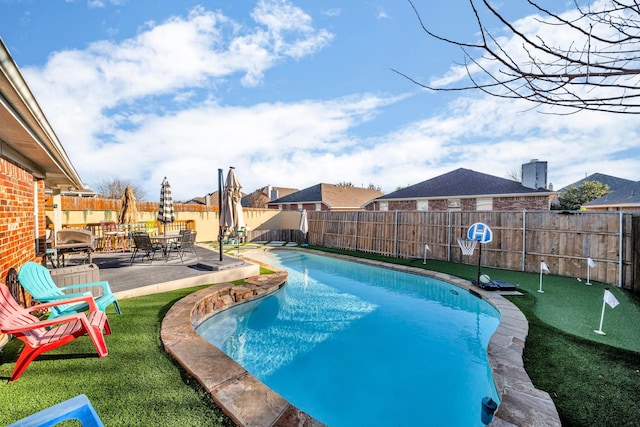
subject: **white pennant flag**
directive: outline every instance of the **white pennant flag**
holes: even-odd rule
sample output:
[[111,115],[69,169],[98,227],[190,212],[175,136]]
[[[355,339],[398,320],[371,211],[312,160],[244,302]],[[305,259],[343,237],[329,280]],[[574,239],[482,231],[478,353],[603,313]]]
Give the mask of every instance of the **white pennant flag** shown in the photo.
[[619,305],[619,302],[611,292],[607,289],[606,288],[604,295],[604,302],[606,302],[612,309]]
[[594,268],[596,264],[595,263],[593,260],[594,259],[588,258],[587,263],[588,261],[588,267],[593,268]]
[[548,267],[544,261],[542,261],[540,265],[541,272],[551,273]]

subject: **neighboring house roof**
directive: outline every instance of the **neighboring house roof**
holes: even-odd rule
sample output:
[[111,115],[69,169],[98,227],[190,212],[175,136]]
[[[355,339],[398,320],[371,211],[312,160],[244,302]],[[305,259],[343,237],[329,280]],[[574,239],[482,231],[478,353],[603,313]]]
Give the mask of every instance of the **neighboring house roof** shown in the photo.
[[186,204],[190,204],[207,205],[207,199],[209,199],[209,205],[215,207],[219,206],[219,194],[218,190],[208,194],[203,197],[195,197],[185,202]]
[[640,181],[636,182],[633,182],[621,188],[606,195],[586,203],[584,206],[590,207],[603,206],[640,206]]
[[195,197],[191,199],[190,199],[185,202],[185,204],[192,204],[205,205],[206,203],[206,198],[204,197]]
[[424,198],[442,198],[470,196],[525,195],[536,195],[543,193],[553,194],[554,192],[544,189],[533,189],[522,186],[519,182],[486,174],[463,168],[460,168],[436,177],[382,196],[376,200],[402,200]]
[[252,193],[247,194],[242,198],[241,203],[243,207],[248,207],[251,203],[250,199],[253,198],[255,203],[255,199],[259,197],[265,203],[261,207],[265,207],[270,200],[271,202],[272,192],[276,194],[278,198],[283,197],[298,191],[298,189],[292,188],[280,187],[266,186],[256,190]]
[[35,176],[45,181],[45,187],[60,189],[81,189],[85,188],[63,147],[45,116],[11,56],[4,42],[0,38],[0,108],[0,149],[2,156],[19,164]]
[[341,186],[330,184],[321,183],[277,199],[269,203],[269,205],[304,203],[323,203],[332,209],[360,208],[368,202],[382,195],[380,191],[362,188]]
[[609,187],[609,191],[612,192],[616,190],[624,187],[633,183],[634,181],[626,179],[599,173],[595,173],[562,188],[557,191],[562,192],[566,191],[573,186],[579,187],[583,182],[588,181],[596,181],[606,185]]

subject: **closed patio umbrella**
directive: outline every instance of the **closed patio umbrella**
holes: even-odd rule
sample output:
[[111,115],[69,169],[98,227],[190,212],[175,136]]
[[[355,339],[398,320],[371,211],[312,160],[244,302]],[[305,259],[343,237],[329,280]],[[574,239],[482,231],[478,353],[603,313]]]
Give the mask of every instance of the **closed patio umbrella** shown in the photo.
[[135,197],[131,188],[128,184],[122,197],[122,209],[119,216],[118,221],[119,224],[132,224],[138,221],[136,204]]
[[308,222],[307,213],[306,209],[303,209],[301,214],[299,228],[303,235],[303,240],[302,244],[305,245],[307,244],[306,239],[308,231]]
[[[235,173],[235,167],[230,167],[225,183],[224,189],[222,195],[222,202],[220,208],[220,231],[221,235],[229,231],[237,231],[245,227],[244,217],[241,202],[241,185]],[[222,238],[220,241],[220,249],[222,255]]]
[[126,231],[129,248],[131,245],[131,235],[130,224],[134,224],[137,223],[138,219],[135,197],[131,188],[128,184],[122,197],[122,208],[118,220],[118,224],[128,224],[130,228]]
[[159,208],[157,219],[159,222],[163,223],[163,231],[166,236],[166,224],[171,223],[175,221],[175,217],[170,185],[166,177],[165,177],[161,185]]

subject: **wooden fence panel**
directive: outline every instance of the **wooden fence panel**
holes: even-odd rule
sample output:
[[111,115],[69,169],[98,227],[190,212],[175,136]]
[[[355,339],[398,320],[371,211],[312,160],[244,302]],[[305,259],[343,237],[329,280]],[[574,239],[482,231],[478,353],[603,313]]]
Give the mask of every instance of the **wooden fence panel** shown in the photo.
[[325,246],[404,258],[421,258],[425,256],[425,244],[429,245],[428,258],[473,264],[478,262],[478,248],[472,256],[463,256],[457,241],[457,237],[466,237],[468,228],[477,221],[487,224],[493,232],[493,241],[482,246],[482,265],[491,267],[532,272],[539,272],[541,260],[546,263],[553,274],[584,279],[587,275],[589,257],[597,264],[588,271],[591,280],[614,284],[621,284],[626,288],[633,288],[637,276],[634,256],[633,235],[640,227],[640,222],[634,229],[630,214],[621,214],[617,212],[580,212],[568,214],[552,211],[528,212],[524,211],[480,212],[455,211],[447,212],[400,211],[371,211],[338,212],[324,211],[320,212],[309,212],[310,233],[308,242]]

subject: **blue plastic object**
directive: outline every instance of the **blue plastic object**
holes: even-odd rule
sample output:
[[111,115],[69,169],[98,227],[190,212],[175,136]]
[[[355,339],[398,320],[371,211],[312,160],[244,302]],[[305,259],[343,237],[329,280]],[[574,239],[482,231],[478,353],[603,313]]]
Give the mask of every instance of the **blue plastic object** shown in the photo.
[[481,421],[486,425],[490,424],[493,420],[494,414],[497,409],[498,405],[491,397],[484,397],[482,400]]
[[[101,287],[104,295],[94,298],[99,310],[105,311],[108,306],[113,304],[117,314],[121,313],[117,299],[111,290],[107,281],[102,281],[58,287],[53,280],[49,271],[47,268],[35,262],[31,261],[22,265],[18,273],[18,279],[23,288],[36,300],[40,302],[56,301],[78,296],[92,295],[90,292],[74,293],[65,294],[65,291],[89,287]],[[49,318],[54,318],[73,313],[77,313],[85,311],[90,307],[85,303],[80,303],[54,307],[50,311]]]
[[40,411],[9,425],[8,427],[46,427],[53,426],[67,420],[76,420],[80,421],[83,427],[104,427],[104,425],[88,399],[86,395],[82,394],[75,397]]

